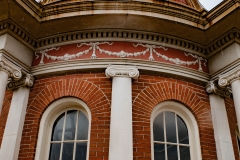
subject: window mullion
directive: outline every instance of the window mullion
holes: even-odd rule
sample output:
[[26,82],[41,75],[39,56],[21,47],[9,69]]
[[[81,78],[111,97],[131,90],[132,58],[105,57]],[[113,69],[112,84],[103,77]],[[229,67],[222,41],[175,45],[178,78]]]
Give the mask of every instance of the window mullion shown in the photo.
[[61,146],[60,154],[60,158],[58,159],[62,160],[62,156],[63,144],[64,140],[65,130],[66,118],[67,114],[66,113],[68,112],[65,112],[64,122],[62,135]]
[[78,129],[78,119],[80,112],[79,110],[77,113],[76,121],[76,125],[75,129],[77,129],[75,131],[74,144],[73,156],[73,160],[75,159],[76,151],[76,147],[77,135],[78,131],[77,133]]
[[177,116],[175,113],[175,117],[176,131],[177,145],[178,159],[179,160],[180,160],[180,155],[179,142],[178,129]]
[[165,118],[166,120],[165,116],[165,112],[163,112],[163,116],[164,130],[164,137],[165,147],[164,145],[165,149],[165,159],[168,160],[167,151],[167,145],[166,141],[167,143],[166,136],[166,127]]

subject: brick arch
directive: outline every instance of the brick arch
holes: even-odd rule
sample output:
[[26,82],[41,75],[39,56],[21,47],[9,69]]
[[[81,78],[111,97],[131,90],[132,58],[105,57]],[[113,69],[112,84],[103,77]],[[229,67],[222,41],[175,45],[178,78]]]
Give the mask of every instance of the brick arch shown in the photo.
[[110,103],[107,97],[101,89],[94,84],[88,81],[80,79],[64,79],[62,80],[51,83],[47,85],[37,94],[29,104],[27,110],[23,133],[19,155],[19,159],[34,159],[35,152],[40,121],[42,115],[48,106],[53,102],[63,97],[75,97],[80,99],[84,101],[87,105],[91,111],[92,117],[91,131],[90,140],[90,152],[89,159],[96,159],[96,157],[102,157],[102,159],[107,159],[108,153],[109,134],[110,120]]
[[170,100],[176,101],[181,103],[185,106],[192,112],[196,119],[198,124],[200,135],[200,142],[202,153],[202,158],[205,160],[217,160],[216,153],[214,135],[211,117],[211,113],[210,108],[209,99],[206,99],[206,96],[199,96],[206,91],[195,91],[190,87],[186,84],[182,84],[177,82],[178,81],[172,82],[167,80],[164,82],[156,83],[149,86],[143,89],[136,97],[133,102],[133,124],[134,136],[133,134],[134,142],[134,160],[139,160],[143,155],[147,159],[151,160],[151,134],[150,119],[153,108],[158,104],[165,101]]

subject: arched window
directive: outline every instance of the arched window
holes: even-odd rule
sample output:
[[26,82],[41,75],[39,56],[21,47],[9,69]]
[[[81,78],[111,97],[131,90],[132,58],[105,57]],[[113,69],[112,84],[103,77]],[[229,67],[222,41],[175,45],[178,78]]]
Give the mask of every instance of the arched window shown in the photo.
[[51,144],[49,156],[49,160],[81,160],[86,160],[87,149],[88,133],[88,126],[89,124],[87,116],[81,111],[77,110],[68,110],[61,114],[57,119],[54,124],[52,129]]
[[51,104],[46,110],[43,115],[41,119],[37,145],[35,160],[87,160],[89,152],[89,140],[91,120],[91,116],[90,111],[86,104],[82,101],[76,98],[63,98]]
[[201,160],[201,155],[199,137],[197,123],[194,117],[190,111],[184,106],[176,102],[168,101],[159,104],[153,111],[152,116],[152,121],[151,125],[152,131],[152,155],[154,158],[154,160]]

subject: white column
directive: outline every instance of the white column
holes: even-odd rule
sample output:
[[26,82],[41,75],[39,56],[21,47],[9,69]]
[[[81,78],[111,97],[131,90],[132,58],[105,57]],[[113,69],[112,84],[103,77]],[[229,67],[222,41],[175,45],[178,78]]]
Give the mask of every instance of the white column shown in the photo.
[[110,160],[133,160],[133,148],[132,113],[132,78],[136,79],[139,76],[139,72],[136,67],[122,66],[109,66],[106,70],[107,77],[113,77],[112,84],[112,98],[111,111],[110,134],[109,159]]
[[230,130],[228,120],[228,118],[225,106],[225,102],[223,96],[231,95],[226,91],[228,90],[221,89],[215,85],[216,84],[212,81],[211,80],[208,84],[207,88],[207,92],[210,93],[209,98],[210,98],[210,102],[212,118],[214,131],[215,140],[218,160],[235,160],[234,152],[232,142]]
[[[237,122],[239,127],[240,125],[240,80],[236,80],[231,83],[233,96],[235,108],[236,113],[237,117]],[[240,130],[240,127],[239,128]]]
[[0,159],[3,160],[17,160],[19,152],[21,139],[22,137],[22,132],[25,118],[30,88],[27,88],[33,85],[33,79],[30,74],[26,76],[23,80],[15,82],[11,82],[8,84],[8,88],[11,89],[15,89],[13,93],[13,95],[7,120],[2,142],[1,146],[0,155]]
[[19,80],[22,76],[21,69],[9,61],[4,57],[3,53],[0,53],[0,115],[1,113],[2,107],[4,99],[6,89],[8,80],[8,78],[12,78],[14,80]]
[[0,70],[0,114],[1,116],[1,112],[4,99],[7,85],[8,79],[8,74],[5,72]]

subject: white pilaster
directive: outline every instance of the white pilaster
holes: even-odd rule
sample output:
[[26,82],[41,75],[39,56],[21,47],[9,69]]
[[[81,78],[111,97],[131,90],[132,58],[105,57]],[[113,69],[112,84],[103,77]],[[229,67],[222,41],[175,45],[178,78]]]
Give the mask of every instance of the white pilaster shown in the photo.
[[139,72],[136,67],[122,66],[109,66],[106,70],[106,77],[113,77],[112,86],[112,97],[111,112],[110,137],[109,156],[109,160],[133,160],[133,146],[132,115],[132,78],[136,79],[139,75]]
[[237,116],[237,122],[239,127],[240,125],[240,80],[236,80],[231,83],[232,89],[233,98],[235,107],[236,114]]
[[0,115],[1,113],[3,103],[6,90],[6,88],[8,80],[8,74],[5,72],[0,70]]
[[33,85],[33,77],[30,75],[25,76],[22,80],[10,82],[8,85],[10,85],[9,89],[15,89],[13,95],[7,120],[3,138],[1,146],[0,155],[0,159],[7,160],[17,160],[19,152],[22,133],[25,117],[29,94],[29,87]]
[[225,102],[223,96],[228,96],[231,94],[225,94],[228,93],[226,90],[222,89],[219,88],[213,81],[209,82],[207,88],[207,92],[211,94],[209,96],[210,100],[211,110],[213,124],[215,140],[218,160],[235,160],[234,152],[232,142],[230,130],[228,120],[227,114],[225,106]]

